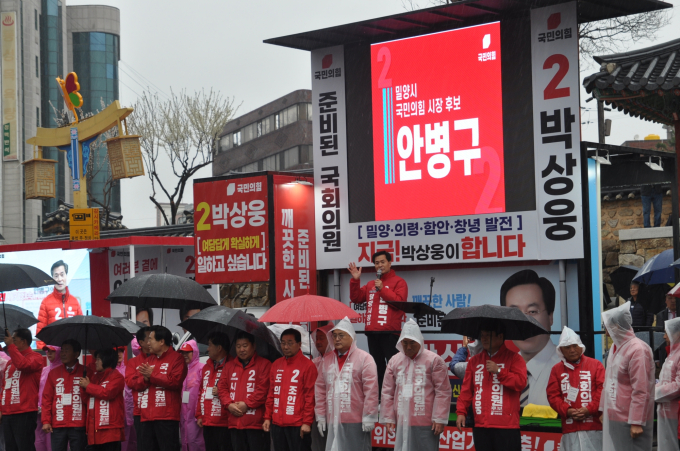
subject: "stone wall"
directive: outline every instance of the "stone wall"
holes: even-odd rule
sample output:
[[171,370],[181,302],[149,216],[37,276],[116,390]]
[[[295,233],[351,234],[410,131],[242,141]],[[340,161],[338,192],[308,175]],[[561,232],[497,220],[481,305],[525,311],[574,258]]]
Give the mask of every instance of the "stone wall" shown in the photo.
[[[605,200],[601,201],[601,223],[602,229],[603,251],[605,246],[605,240],[618,240],[618,231],[622,229],[643,228],[644,226],[642,211],[642,202],[638,195],[634,199],[625,198],[621,199]],[[663,204],[661,220],[661,225],[665,225],[672,211],[671,197],[668,195],[663,196]],[[653,211],[650,220],[653,221]]]
[[269,296],[268,298],[269,283],[242,283],[238,284],[220,284],[220,291],[221,305],[232,308],[255,307],[269,307]]

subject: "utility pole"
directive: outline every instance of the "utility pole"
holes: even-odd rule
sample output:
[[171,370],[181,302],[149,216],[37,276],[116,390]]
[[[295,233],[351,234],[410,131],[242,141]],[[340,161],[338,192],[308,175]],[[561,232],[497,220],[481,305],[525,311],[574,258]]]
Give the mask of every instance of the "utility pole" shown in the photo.
[[598,99],[597,102],[598,124],[598,144],[605,144],[605,127],[604,108],[604,104],[603,100]]

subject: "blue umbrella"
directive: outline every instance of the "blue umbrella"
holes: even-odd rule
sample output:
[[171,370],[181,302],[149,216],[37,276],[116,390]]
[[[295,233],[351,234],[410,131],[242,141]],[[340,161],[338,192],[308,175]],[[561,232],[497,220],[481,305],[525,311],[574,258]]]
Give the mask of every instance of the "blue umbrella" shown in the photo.
[[672,266],[674,258],[673,253],[673,249],[669,249],[653,257],[644,264],[634,277],[633,281],[649,285],[669,283],[675,283],[675,271]]

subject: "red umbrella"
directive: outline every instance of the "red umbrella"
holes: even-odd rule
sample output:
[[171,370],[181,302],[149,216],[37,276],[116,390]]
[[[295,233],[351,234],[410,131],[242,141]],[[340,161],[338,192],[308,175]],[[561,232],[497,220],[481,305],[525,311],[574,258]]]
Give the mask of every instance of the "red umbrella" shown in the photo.
[[280,323],[324,321],[339,320],[347,317],[351,319],[361,317],[354,310],[341,302],[331,298],[320,296],[307,294],[302,296],[294,297],[278,303],[259,318],[259,322],[276,322]]

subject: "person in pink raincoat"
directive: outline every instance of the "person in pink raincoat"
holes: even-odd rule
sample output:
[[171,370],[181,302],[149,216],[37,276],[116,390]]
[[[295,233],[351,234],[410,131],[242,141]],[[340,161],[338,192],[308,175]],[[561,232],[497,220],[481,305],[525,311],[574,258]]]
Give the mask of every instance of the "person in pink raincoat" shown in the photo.
[[[311,333],[310,336],[314,344],[311,349],[312,361],[316,365],[318,373],[320,373],[324,355],[329,348],[329,344],[327,334],[334,326],[332,322],[324,326],[318,328]],[[311,429],[312,451],[324,451],[326,448],[327,437],[320,434],[316,418]]]
[[657,405],[657,451],[680,451],[678,440],[678,415],[680,391],[680,318],[675,318],[664,321],[665,337],[669,348],[659,376],[659,380],[655,387],[655,401]]
[[180,431],[182,447],[182,451],[205,451],[205,445],[202,430],[197,424],[196,419],[196,411],[201,383],[203,365],[199,360],[199,351],[197,342],[194,340],[189,340],[181,346],[180,351],[184,358],[187,365],[187,375],[184,381],[182,389],[182,402],[180,416]]
[[[134,418],[133,414],[134,406],[134,399],[131,388],[126,385],[124,390],[125,420],[124,432],[125,434],[125,441],[121,443],[121,451],[137,451],[137,442],[136,431],[134,427]],[[125,378],[126,367],[125,356],[127,349],[125,346],[116,348],[118,355],[117,371]],[[136,342],[136,338],[132,340]]]
[[396,346],[399,351],[388,363],[382,387],[381,423],[385,424],[390,433],[396,429],[395,451],[437,451],[439,444],[439,438],[448,422],[452,392],[448,376],[448,369],[443,359],[435,353],[425,349],[423,336],[417,324],[412,318],[403,325],[401,335]]
[[376,363],[371,355],[357,347],[355,331],[349,319],[345,316],[327,335],[329,345],[318,368],[318,374],[315,386],[315,414],[318,431],[322,437],[327,429],[328,435],[326,446],[326,451],[371,451],[371,433],[378,419],[378,380]]
[[[55,368],[62,365],[60,357],[60,347],[54,346],[46,345],[42,348],[46,353],[49,365],[43,368],[40,380],[38,400],[40,412],[42,407],[40,404],[45,385],[50,371]],[[35,445],[36,451],[51,451],[51,434],[43,432],[42,427],[42,422],[38,420],[38,425],[35,434]]]
[[608,356],[606,365],[605,382],[600,401],[600,410],[603,414],[603,451],[648,451],[652,449],[654,418],[653,412],[654,404],[655,369],[652,350],[648,344],[635,336],[632,326],[632,317],[630,311],[630,301],[621,306],[602,313],[607,334],[612,338],[614,344]]

